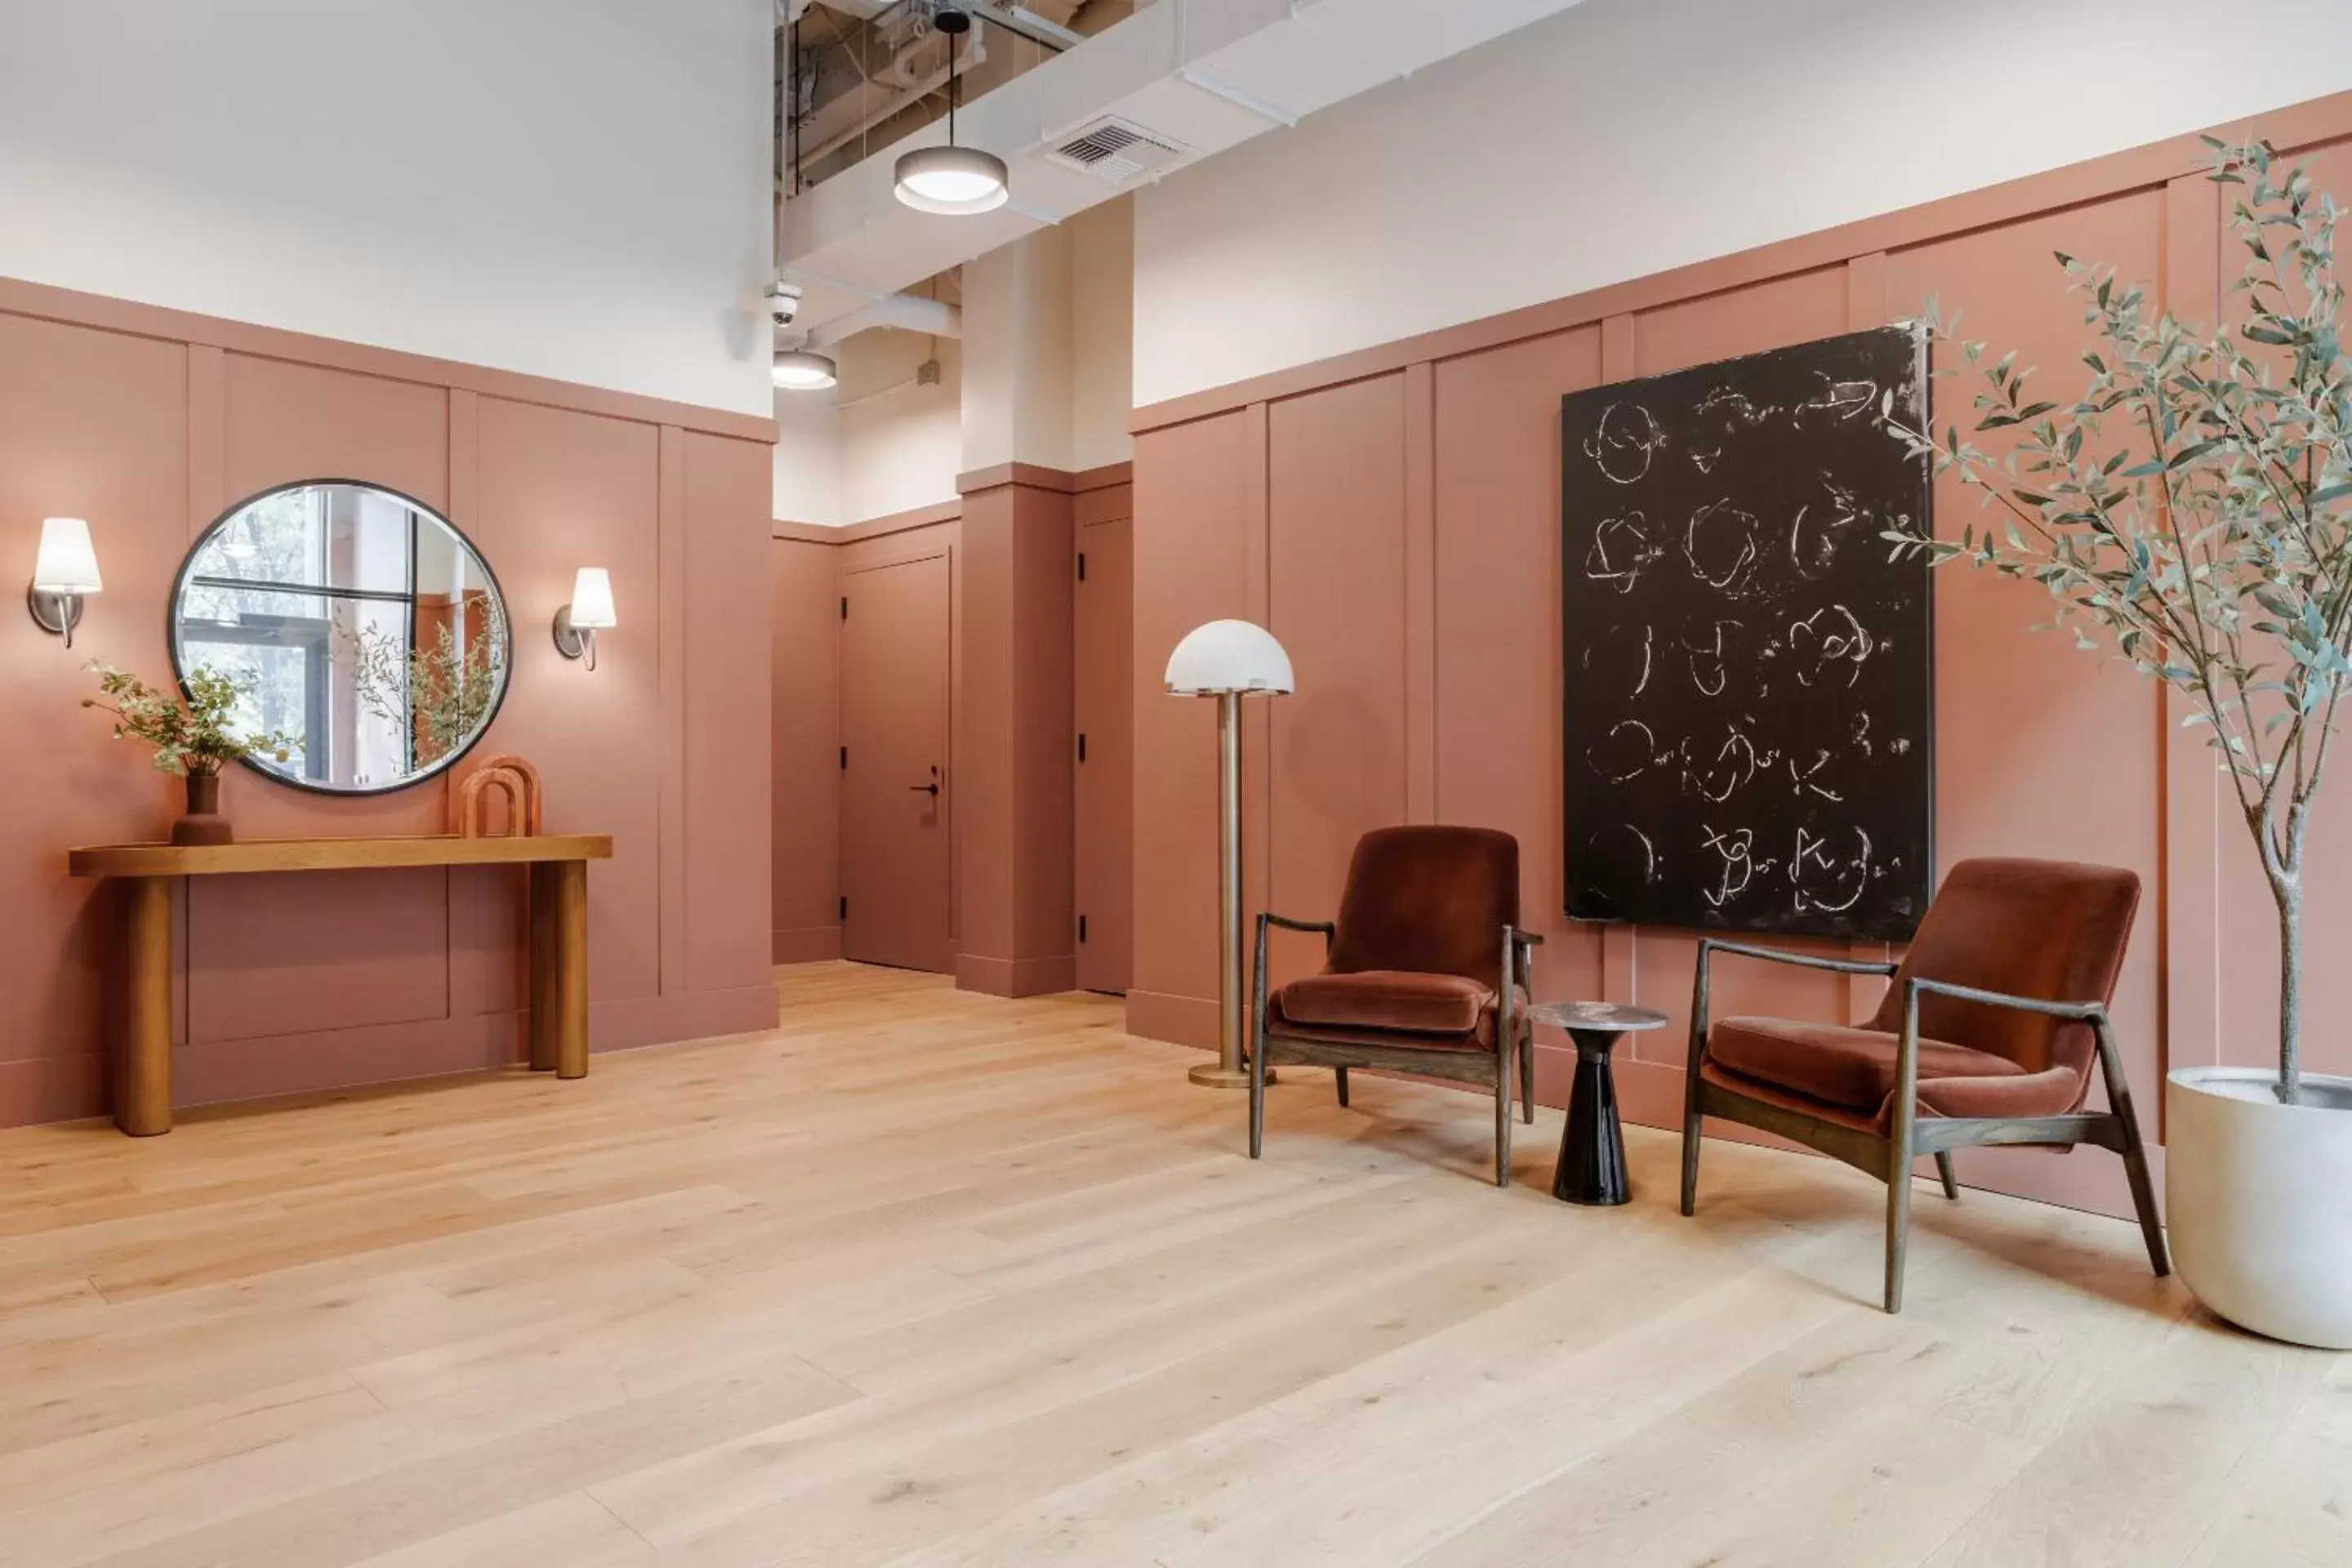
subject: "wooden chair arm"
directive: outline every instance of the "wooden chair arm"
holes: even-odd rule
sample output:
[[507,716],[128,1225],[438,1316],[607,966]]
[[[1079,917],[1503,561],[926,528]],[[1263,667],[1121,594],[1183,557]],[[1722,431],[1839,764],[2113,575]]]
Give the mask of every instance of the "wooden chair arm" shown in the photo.
[[1269,926],[1302,932],[1320,932],[1327,937],[1327,944],[1336,937],[1336,923],[1332,921],[1304,921],[1262,910],[1259,918],[1261,932]]
[[1840,960],[1730,942],[1706,937],[1700,942],[1698,961],[1703,967],[1713,952],[1719,952],[1788,964],[1840,973],[1892,976],[1899,966],[1894,963],[1883,961]]
[[2074,1003],[2044,1000],[1958,984],[1916,975],[1906,982],[1907,991],[1923,992],[2076,1021],[2103,1022],[2106,1014],[2104,1002]]
[[1890,962],[1832,959],[1710,938],[1700,940],[1696,964],[1686,1070],[1695,1081],[1700,1069],[1708,1029],[1711,981],[1711,957],[1717,952],[1785,964],[1842,973],[1892,976],[1899,966]]

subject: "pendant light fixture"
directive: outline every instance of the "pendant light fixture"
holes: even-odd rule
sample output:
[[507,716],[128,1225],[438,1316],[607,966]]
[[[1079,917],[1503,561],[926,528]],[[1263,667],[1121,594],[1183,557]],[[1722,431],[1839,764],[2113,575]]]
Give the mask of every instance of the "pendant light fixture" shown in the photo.
[[971,28],[971,16],[957,7],[940,6],[934,17],[934,26],[949,38],[949,138],[947,145],[919,149],[903,154],[895,165],[897,200],[920,212],[954,216],[984,213],[1004,205],[1008,198],[1008,170],[1003,161],[983,151],[956,145],[956,115],[958,98],[957,40]]
[[817,390],[833,387],[837,380],[836,362],[827,355],[805,349],[776,351],[772,359],[772,378],[776,387],[792,390]]

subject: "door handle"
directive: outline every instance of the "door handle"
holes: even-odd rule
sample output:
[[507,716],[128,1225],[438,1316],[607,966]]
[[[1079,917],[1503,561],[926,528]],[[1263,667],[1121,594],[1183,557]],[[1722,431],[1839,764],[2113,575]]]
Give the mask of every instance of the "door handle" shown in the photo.
[[940,784],[939,781],[939,769],[936,764],[930,768],[931,780],[929,784],[908,786],[911,792],[925,793],[936,798],[940,794]]

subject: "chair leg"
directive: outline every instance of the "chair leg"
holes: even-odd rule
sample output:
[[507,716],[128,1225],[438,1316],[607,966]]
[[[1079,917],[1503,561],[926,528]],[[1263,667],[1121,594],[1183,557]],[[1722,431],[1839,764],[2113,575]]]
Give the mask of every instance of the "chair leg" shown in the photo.
[[1265,1067],[1265,1044],[1262,1036],[1254,1042],[1255,1047],[1250,1053],[1249,1112],[1249,1154],[1253,1161],[1261,1157],[1264,1133]]
[[2171,1273],[2166,1242],[2155,1198],[2146,1152],[2129,1089],[2107,1024],[2103,1018],[2095,1024],[2095,1034],[2112,1112],[2119,1122],[2123,1143],[2122,1155],[2153,1272],[2160,1278]]
[[1681,1154],[1681,1179],[1680,1213],[1686,1217],[1694,1215],[1701,1154],[1703,1117],[1697,1108],[1696,1089],[1695,1084],[1687,1089]]
[[1507,1050],[1497,1064],[1496,1096],[1496,1184],[1498,1188],[1507,1188],[1510,1184],[1510,1163],[1512,1137],[1511,1110],[1513,1064]]
[[1530,1126],[1533,1122],[1535,1109],[1533,1042],[1529,1039],[1519,1047],[1520,1097],[1523,1121]]
[[2137,1213],[2154,1274],[2160,1278],[2171,1273],[2164,1233],[2153,1190],[2148,1164],[2135,1121],[2127,1116],[2124,1118],[2126,1143],[2124,1158]]
[[1888,1314],[1898,1314],[1902,1308],[1906,1258],[1912,1182],[1908,1145],[1898,1142],[1889,1150],[1885,1248],[1885,1310]]
[[1947,1198],[1953,1201],[1958,1201],[1959,1194],[1955,1175],[1951,1154],[1948,1151],[1938,1151],[1934,1156],[1944,1193]]
[[1343,1109],[1349,1106],[1349,1068],[1343,1066],[1335,1068],[1335,1077],[1338,1104]]

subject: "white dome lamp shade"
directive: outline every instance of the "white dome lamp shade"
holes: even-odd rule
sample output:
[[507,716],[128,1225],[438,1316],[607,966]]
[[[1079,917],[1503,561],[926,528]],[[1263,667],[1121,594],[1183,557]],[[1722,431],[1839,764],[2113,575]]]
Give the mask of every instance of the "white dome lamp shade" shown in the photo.
[[837,363],[831,357],[805,349],[778,351],[773,356],[772,380],[777,387],[791,390],[819,390],[833,387],[837,382]]
[[[1219,748],[1219,1057],[1189,1070],[1190,1081],[1205,1087],[1248,1089],[1253,1097],[1252,1128],[1258,1128],[1263,1085],[1275,1078],[1262,1061],[1244,1066],[1244,977],[1241,854],[1243,826],[1240,700],[1244,694],[1285,695],[1297,689],[1291,662],[1279,642],[1267,630],[1244,619],[1223,619],[1202,625],[1183,637],[1171,653],[1164,675],[1164,687],[1171,695],[1217,698]],[[1252,1155],[1258,1152],[1253,1132]]]
[[1164,676],[1165,688],[1172,695],[1212,696],[1254,692],[1287,695],[1296,689],[1293,669],[1285,649],[1268,631],[1246,620],[1228,619],[1207,623],[1186,636],[1171,653]]
[[987,212],[1005,205],[1009,197],[1009,171],[1003,160],[982,150],[956,144],[958,79],[956,40],[971,26],[971,17],[960,9],[943,7],[937,12],[933,25],[950,38],[948,144],[919,149],[904,153],[895,164],[895,195],[900,203],[918,211],[946,216],[966,216]]

